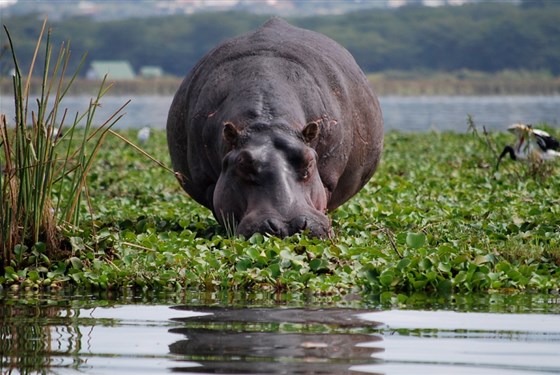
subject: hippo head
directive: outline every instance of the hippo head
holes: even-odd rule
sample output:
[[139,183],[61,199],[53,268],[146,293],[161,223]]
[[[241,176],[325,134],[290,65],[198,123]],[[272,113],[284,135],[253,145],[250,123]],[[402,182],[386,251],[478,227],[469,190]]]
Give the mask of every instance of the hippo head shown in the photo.
[[227,151],[223,159],[221,173],[217,182],[213,197],[214,214],[219,222],[226,227],[236,227],[236,234],[249,237],[254,233],[270,234],[280,237],[285,237],[306,230],[312,236],[324,238],[331,235],[330,221],[326,215],[327,196],[318,171],[318,155],[309,144],[319,135],[319,125],[314,122],[307,124],[302,132],[293,131],[289,126],[253,125],[240,129],[231,122],[225,122],[223,129],[223,141]]

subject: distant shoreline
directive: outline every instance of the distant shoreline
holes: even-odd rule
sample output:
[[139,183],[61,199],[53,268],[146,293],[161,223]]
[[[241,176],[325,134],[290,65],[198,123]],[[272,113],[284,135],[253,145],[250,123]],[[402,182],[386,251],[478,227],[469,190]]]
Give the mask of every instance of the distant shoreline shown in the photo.
[[[403,96],[434,96],[438,95],[451,96],[521,95],[560,95],[560,77],[542,77],[537,75],[519,76],[512,74],[510,80],[502,74],[495,75],[487,74],[465,77],[455,74],[429,75],[423,76],[417,73],[412,77],[407,77],[405,73],[395,74],[378,73],[368,75],[368,79],[378,96],[398,95]],[[128,94],[149,95],[174,95],[183,79],[178,77],[164,77],[151,79],[141,79],[114,81],[113,86],[109,91],[108,95],[124,95]],[[100,81],[82,79],[78,79],[72,85],[69,91],[69,95],[95,95],[100,86]],[[0,94],[10,96],[14,93],[11,79],[3,76],[0,80]],[[32,84],[31,92],[38,92],[41,82],[37,81]]]
[[368,75],[368,79],[379,96],[393,95],[410,96],[434,96],[438,95],[449,96],[480,96],[503,95],[560,95],[560,77],[553,77],[536,73],[528,73],[504,72],[496,74],[470,72],[462,73],[426,74],[425,77],[415,72],[410,78],[404,73],[381,73]]

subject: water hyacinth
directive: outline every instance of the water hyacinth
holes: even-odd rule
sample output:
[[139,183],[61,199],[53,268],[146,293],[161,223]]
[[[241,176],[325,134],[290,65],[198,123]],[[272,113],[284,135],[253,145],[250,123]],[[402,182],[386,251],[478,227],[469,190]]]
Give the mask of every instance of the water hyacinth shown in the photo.
[[[535,177],[528,165],[510,162],[496,173],[494,167],[496,156],[488,144],[501,145],[511,140],[508,134],[481,135],[449,133],[388,133],[383,161],[374,179],[351,201],[331,213],[335,237],[331,240],[317,240],[301,234],[283,240],[257,234],[249,238],[234,237],[218,225],[211,213],[184,194],[172,173],[155,165],[132,147],[120,147],[122,137],[134,138],[135,131],[118,131],[118,137],[108,137],[98,156],[103,162],[93,164],[89,175],[92,205],[97,208],[93,214],[96,232],[72,237],[75,256],[65,262],[56,262],[34,276],[33,285],[76,285],[88,289],[176,290],[302,292],[341,297],[350,293],[369,293],[386,297],[415,293],[521,292],[526,291],[554,292],[560,289],[560,209],[558,189],[560,165],[549,163],[550,174]],[[169,162],[163,131],[154,131],[145,151],[168,166]],[[4,278],[4,284],[22,285],[15,270]]]

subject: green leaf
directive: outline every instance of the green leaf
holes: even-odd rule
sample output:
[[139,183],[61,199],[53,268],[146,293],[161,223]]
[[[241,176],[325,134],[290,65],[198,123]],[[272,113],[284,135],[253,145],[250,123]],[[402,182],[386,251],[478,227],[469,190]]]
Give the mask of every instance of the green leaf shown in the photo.
[[32,249],[33,251],[37,251],[39,253],[44,253],[46,250],[46,244],[42,242],[37,242],[37,243],[33,245]]
[[34,282],[38,281],[40,278],[39,273],[37,271],[33,270],[31,271],[29,271],[27,276],[28,276],[29,279]]
[[241,259],[243,260],[239,260],[236,265],[236,270],[239,271],[245,271],[251,267],[252,263],[253,262],[249,259]]
[[443,280],[437,284],[437,288],[438,292],[447,294],[452,292],[452,283],[450,280],[446,279],[444,280]]
[[281,272],[280,265],[276,263],[275,264],[271,264],[268,268],[270,271],[271,277],[276,278],[280,276]]
[[426,242],[426,235],[422,233],[416,233],[408,232],[406,238],[406,244],[410,247],[416,249],[420,248],[424,246]]
[[422,270],[427,270],[432,268],[432,262],[427,258],[423,258],[419,263],[419,268]]
[[79,270],[80,270],[83,268],[83,264],[81,260],[82,259],[80,259],[76,257],[71,257],[69,260],[72,266],[72,268]]
[[454,277],[453,281],[455,285],[458,285],[463,283],[466,282],[467,278],[467,274],[465,271],[461,271]]
[[382,285],[386,287],[390,287],[393,282],[394,277],[395,277],[393,272],[391,271],[385,271],[380,275],[379,280]]
[[475,258],[474,263],[478,265],[479,265],[490,262],[490,261],[487,255],[479,255]]
[[451,265],[446,263],[440,262],[438,264],[438,269],[443,272],[448,273],[451,271]]
[[70,241],[72,248],[73,251],[81,251],[85,250],[85,245],[83,239],[80,237],[70,237]]
[[400,260],[396,267],[397,269],[402,271],[403,270],[407,268],[410,265],[411,261],[409,258],[405,258]]
[[329,265],[328,261],[327,261],[323,259],[314,259],[309,262],[309,265],[311,269],[311,270],[317,273],[321,271],[328,271],[328,267]]

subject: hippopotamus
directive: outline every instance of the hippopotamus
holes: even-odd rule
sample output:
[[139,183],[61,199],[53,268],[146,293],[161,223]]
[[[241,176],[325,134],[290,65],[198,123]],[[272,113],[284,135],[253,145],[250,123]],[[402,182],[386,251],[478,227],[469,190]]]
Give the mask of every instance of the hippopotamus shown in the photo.
[[247,238],[256,232],[285,238],[301,231],[318,238],[331,237],[333,233],[327,212],[338,207],[359,191],[372,176],[378,165],[383,146],[383,120],[379,103],[363,73],[349,52],[333,40],[321,34],[293,26],[280,18],[273,18],[254,31],[225,41],[206,54],[192,69],[181,84],[170,106],[167,123],[167,139],[173,169],[184,190],[196,201],[212,210],[214,216],[221,225]]

